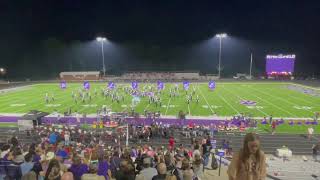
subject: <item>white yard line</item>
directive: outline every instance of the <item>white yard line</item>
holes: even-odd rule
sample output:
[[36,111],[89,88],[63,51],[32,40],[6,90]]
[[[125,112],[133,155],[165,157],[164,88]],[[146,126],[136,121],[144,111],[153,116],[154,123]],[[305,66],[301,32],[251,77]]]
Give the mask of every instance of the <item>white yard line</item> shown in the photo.
[[[254,94],[251,94],[261,100],[266,102],[271,105],[282,111],[287,113],[295,117],[299,117],[294,114],[290,112],[285,110],[286,109],[281,108],[276,105],[265,99],[263,99],[258,96]],[[248,88],[250,88],[249,86]]]
[[238,110],[235,108],[228,102],[226,100],[222,95],[218,94],[219,99],[220,98],[230,107],[238,114],[240,114]]
[[315,90],[318,91],[320,91],[320,88],[316,88],[304,85],[293,83],[288,83],[290,84],[302,87]]
[[210,105],[205,97],[202,92],[200,88],[199,87],[198,85],[197,87],[201,95],[210,109],[213,114],[214,114],[214,111],[212,109],[211,105]]
[[189,103],[188,106],[189,116],[191,116],[191,113]]
[[305,103],[309,103],[307,104],[313,105],[317,103],[315,102],[308,101],[302,98],[297,97],[290,95],[288,95],[288,97],[296,99],[304,102]]
[[[27,96],[22,97],[24,98],[19,99],[18,97],[18,99],[14,98],[17,99],[12,101],[8,100],[4,102],[9,103],[10,103],[7,107],[1,108],[0,107],[0,111],[3,111],[11,108],[15,108],[9,105],[14,104],[15,104],[19,102],[20,103],[24,103],[24,101],[27,107],[29,103],[30,105],[30,102],[35,102],[39,100],[37,99],[33,99],[35,100],[28,101],[30,98],[31,97],[43,91],[39,90],[35,91],[37,90],[33,91],[33,93],[31,93]],[[21,94],[18,94],[14,96],[20,96],[21,98]],[[15,111],[18,112],[22,112],[20,111]]]
[[[242,100],[246,100],[232,92],[227,89],[223,87],[222,88],[224,89],[229,92],[231,92],[229,93],[235,96],[239,99]],[[269,116],[267,113],[257,108],[255,109],[257,110],[264,114],[264,115]],[[240,89],[240,88],[239,87],[239,89]]]
[[171,97],[170,97],[166,108],[165,115],[166,116],[171,100]]
[[[278,97],[279,96],[274,96],[270,94],[259,90],[254,88],[250,88],[252,89],[256,89],[255,90],[271,97],[276,98],[285,102],[288,104],[291,104],[295,106],[301,106],[297,104],[296,104],[285,99],[280,96]],[[308,111],[314,113],[313,111],[307,109],[303,109],[303,110]],[[266,88],[269,89],[271,88]]]

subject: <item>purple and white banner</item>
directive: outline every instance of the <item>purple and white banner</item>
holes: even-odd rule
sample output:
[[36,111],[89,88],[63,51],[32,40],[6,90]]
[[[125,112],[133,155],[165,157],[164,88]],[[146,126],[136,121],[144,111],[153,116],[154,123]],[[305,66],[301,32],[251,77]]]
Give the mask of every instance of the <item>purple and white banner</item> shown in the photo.
[[108,88],[110,89],[114,89],[116,86],[114,82],[110,81],[108,84]]
[[132,83],[132,89],[138,89],[138,82],[134,81]]
[[189,89],[189,85],[190,85],[189,81],[184,81],[183,83],[183,87],[186,91],[187,90]]
[[60,84],[60,88],[62,89],[66,89],[67,88],[67,84],[66,81],[61,81]]
[[158,90],[163,90],[164,88],[164,83],[162,81],[158,81],[157,84]]
[[211,80],[212,81],[209,81],[208,87],[210,88],[208,89],[214,90],[216,86],[215,81]]
[[86,80],[83,84],[83,88],[86,90],[89,90],[90,88],[90,83],[87,81]]

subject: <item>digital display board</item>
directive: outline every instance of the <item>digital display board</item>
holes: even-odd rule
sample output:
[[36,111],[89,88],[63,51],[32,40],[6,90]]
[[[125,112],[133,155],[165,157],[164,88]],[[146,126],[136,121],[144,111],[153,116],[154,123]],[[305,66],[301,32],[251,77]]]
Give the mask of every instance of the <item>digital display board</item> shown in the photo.
[[275,74],[286,74],[291,75],[294,71],[294,66],[296,55],[292,54],[288,55],[278,54],[280,55],[267,55],[266,58],[266,72],[268,75]]

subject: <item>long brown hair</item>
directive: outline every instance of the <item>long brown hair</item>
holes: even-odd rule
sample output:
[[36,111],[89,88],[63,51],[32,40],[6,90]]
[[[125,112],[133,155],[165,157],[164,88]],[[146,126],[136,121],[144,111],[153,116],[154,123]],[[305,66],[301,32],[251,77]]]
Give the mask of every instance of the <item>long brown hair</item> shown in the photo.
[[241,163],[245,163],[249,158],[250,154],[250,149],[249,151],[248,143],[254,141],[259,141],[259,145],[257,150],[254,156],[256,157],[257,162],[260,162],[260,156],[261,152],[260,147],[260,139],[258,135],[254,133],[248,133],[244,138],[243,148],[240,149],[239,156],[239,165],[238,170],[240,170],[240,167]]

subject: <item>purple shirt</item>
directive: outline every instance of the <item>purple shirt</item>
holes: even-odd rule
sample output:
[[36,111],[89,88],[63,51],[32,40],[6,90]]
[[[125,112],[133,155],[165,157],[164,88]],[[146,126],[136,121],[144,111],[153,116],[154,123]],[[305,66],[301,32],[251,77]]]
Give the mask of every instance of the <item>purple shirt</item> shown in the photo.
[[74,175],[74,179],[76,180],[80,180],[82,175],[88,172],[88,166],[85,164],[75,165],[73,163],[69,169],[73,174]]
[[106,180],[108,180],[108,172],[107,174],[109,167],[108,162],[106,161],[101,161],[103,162],[99,162],[98,166],[98,170],[97,175],[102,175],[104,176]]

